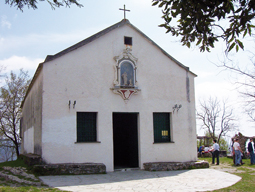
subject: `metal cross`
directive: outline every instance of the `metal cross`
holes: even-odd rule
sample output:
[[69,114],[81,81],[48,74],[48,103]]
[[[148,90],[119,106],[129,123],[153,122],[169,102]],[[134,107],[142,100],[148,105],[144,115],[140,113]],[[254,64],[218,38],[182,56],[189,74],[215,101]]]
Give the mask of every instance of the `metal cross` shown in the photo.
[[124,19],[126,19],[126,11],[129,11],[130,13],[130,10],[125,9],[125,5],[124,4],[124,9],[119,8],[119,10],[123,10],[124,12]]

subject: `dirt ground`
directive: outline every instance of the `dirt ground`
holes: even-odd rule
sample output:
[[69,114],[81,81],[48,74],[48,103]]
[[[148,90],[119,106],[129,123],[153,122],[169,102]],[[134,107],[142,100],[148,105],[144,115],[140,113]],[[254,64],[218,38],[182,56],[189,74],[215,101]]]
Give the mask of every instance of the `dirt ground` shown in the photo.
[[[224,163],[220,163],[220,165],[212,165],[211,163],[209,168],[214,169],[221,171],[227,172],[230,173],[243,173],[246,171],[242,170],[236,168],[238,167],[235,167],[235,166]],[[255,166],[254,168],[252,167],[248,167],[246,166],[245,168],[250,170],[253,171],[254,171],[254,172],[249,174],[254,175],[255,175],[255,170]]]

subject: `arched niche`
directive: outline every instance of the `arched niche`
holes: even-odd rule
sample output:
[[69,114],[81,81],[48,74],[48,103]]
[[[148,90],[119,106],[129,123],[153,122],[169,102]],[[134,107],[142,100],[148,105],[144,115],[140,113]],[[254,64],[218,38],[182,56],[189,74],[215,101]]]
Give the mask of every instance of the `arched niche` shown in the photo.
[[113,92],[113,93],[121,95],[125,102],[127,102],[132,95],[137,94],[140,89],[138,89],[136,72],[137,68],[137,61],[138,59],[131,54],[131,49],[127,49],[129,48],[123,50],[119,56],[115,56],[114,59],[116,62],[114,65],[115,72],[114,83],[113,81],[114,87],[110,88]]
[[120,82],[120,87],[130,88],[134,88],[135,86],[135,68],[133,63],[129,60],[124,60],[120,62],[119,67],[119,72],[120,78],[119,76]]

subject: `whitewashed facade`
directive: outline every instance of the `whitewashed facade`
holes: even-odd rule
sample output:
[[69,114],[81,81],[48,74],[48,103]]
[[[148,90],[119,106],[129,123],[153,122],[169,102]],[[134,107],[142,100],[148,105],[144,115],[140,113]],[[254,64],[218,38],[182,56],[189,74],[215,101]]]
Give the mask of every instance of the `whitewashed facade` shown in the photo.
[[[160,162],[165,161],[178,162],[197,161],[196,136],[195,105],[194,80],[196,76],[185,66],[178,62],[135,27],[127,19],[122,21],[82,41],[75,45],[52,56],[47,56],[44,62],[39,65],[22,105],[23,115],[21,135],[22,139],[21,153],[34,153],[40,155],[46,163],[81,163],[92,162],[105,164],[107,171],[112,171],[117,168],[126,167],[138,167],[142,169],[145,162]],[[95,119],[93,124],[96,128],[92,141],[83,140],[83,136],[78,133],[80,121],[78,115],[95,114]],[[169,128],[158,130],[159,135],[155,135],[154,129],[160,129],[161,125],[155,125],[157,113],[160,119],[162,114],[170,121]]]

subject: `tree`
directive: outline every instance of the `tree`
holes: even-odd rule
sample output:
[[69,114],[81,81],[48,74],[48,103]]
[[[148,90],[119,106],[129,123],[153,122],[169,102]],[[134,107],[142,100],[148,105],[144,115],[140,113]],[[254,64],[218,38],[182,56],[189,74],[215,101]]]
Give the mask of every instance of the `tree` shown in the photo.
[[19,74],[18,76],[12,72],[11,72],[9,77],[6,77],[5,81],[5,85],[0,89],[0,131],[5,139],[9,139],[13,144],[15,148],[17,158],[18,156],[19,158],[19,145],[20,141],[19,132],[19,128],[21,116],[21,110],[20,106],[23,99],[26,93],[26,91],[30,82],[27,71],[26,73],[21,69]]
[[251,63],[246,66],[239,67],[241,66],[234,64],[232,60],[230,65],[226,62],[224,62],[222,66],[221,64],[219,67],[223,67],[233,72],[238,76],[237,80],[235,80],[235,84],[237,85],[238,90],[240,94],[243,98],[245,111],[251,119],[253,121],[255,121],[255,73],[255,63],[254,59],[255,55],[251,59]]
[[0,154],[1,154],[0,158],[0,162],[12,161],[15,160],[16,154],[15,148],[10,140],[5,139],[1,139],[0,142]]
[[197,112],[197,119],[201,120],[202,122],[201,128],[205,130],[212,139],[217,139],[220,144],[221,138],[222,136],[226,136],[228,132],[236,130],[237,126],[235,125],[235,121],[236,121],[233,114],[233,108],[229,107],[224,100],[222,103],[218,101],[217,97],[213,98],[210,97],[208,101],[204,100],[200,100],[199,106],[199,110]]
[[[219,145],[220,147],[221,152],[223,150],[228,151],[228,146],[227,142],[225,138],[221,137],[219,141],[218,142]],[[201,143],[197,140],[197,145],[198,149],[201,145],[204,145],[205,147],[206,144],[203,139]],[[208,141],[209,146],[211,146],[215,143],[213,143],[213,138],[210,138]],[[210,134],[207,130],[205,133],[205,136],[210,137],[212,136]],[[218,138],[218,135],[214,136]]]
[[[18,7],[16,8],[22,11],[23,11],[23,8],[26,7],[35,9],[39,8],[37,6],[37,0],[5,0],[5,3],[10,5],[11,6]],[[82,7],[82,5],[77,2],[77,0],[46,0],[50,5],[53,9],[60,7],[65,5],[65,6],[69,7],[73,4],[77,5],[78,7]],[[42,1],[46,1],[44,0],[39,0]]]
[[164,27],[167,33],[171,32],[173,36],[181,36],[181,42],[188,47],[190,47],[192,43],[196,43],[196,46],[199,46],[201,52],[209,51],[219,39],[223,39],[227,46],[227,51],[233,50],[234,46],[237,52],[240,48],[244,49],[244,46],[240,39],[246,36],[247,34],[252,35],[252,31],[255,27],[252,23],[255,16],[255,0],[153,0],[153,6],[158,5],[159,8],[162,8],[164,23],[159,26]]

